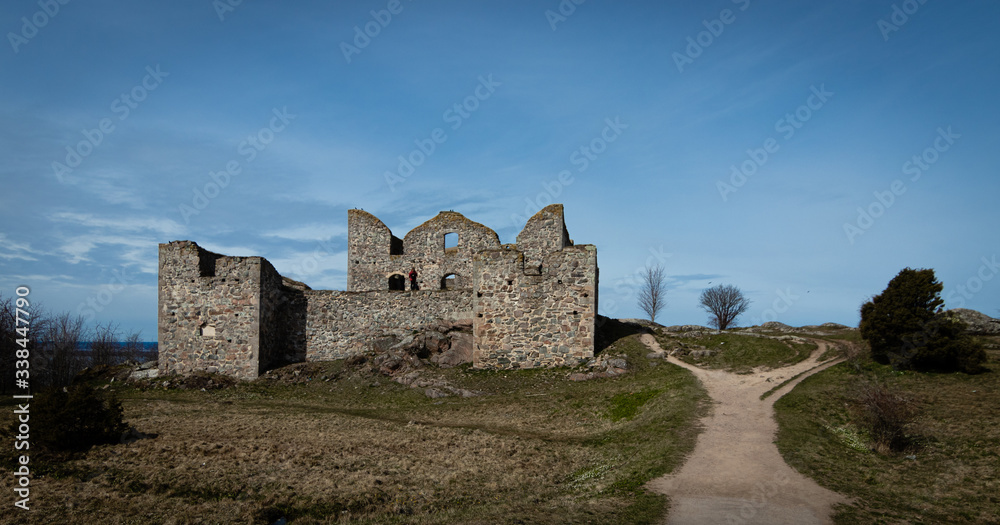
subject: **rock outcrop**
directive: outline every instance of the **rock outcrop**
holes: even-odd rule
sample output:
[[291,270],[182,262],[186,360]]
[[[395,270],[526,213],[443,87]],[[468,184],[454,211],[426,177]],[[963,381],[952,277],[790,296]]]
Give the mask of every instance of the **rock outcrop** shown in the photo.
[[967,324],[967,332],[973,335],[1000,335],[1000,319],[996,319],[975,310],[960,308],[949,310],[949,311]]

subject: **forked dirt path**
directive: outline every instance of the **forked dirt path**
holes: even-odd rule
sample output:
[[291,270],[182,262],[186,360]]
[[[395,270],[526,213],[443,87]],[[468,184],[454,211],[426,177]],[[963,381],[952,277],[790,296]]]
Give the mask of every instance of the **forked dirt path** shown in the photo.
[[[816,340],[818,347],[808,359],[791,366],[745,375],[739,375],[717,370],[705,370],[668,355],[668,361],[691,371],[701,381],[713,401],[713,412],[701,421],[705,428],[699,436],[694,450],[679,470],[648,483],[648,489],[671,497],[671,509],[664,522],[669,525],[707,524],[785,524],[804,525],[832,523],[830,516],[834,504],[848,501],[845,497],[820,486],[785,463],[774,443],[777,430],[772,404],[806,377],[837,363],[840,359],[820,363],[818,359],[828,347],[828,343]],[[642,341],[655,352],[663,352],[653,335],[642,334]],[[801,373],[803,374],[765,399],[759,399],[764,392]]]

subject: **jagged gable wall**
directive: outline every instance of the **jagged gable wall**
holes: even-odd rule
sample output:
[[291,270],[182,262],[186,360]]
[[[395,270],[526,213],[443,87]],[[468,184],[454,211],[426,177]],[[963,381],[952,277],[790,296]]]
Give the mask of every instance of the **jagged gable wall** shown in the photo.
[[348,213],[348,266],[347,291],[362,291],[387,289],[387,276],[384,271],[390,266],[391,256],[395,256],[393,252],[401,252],[401,249],[394,250],[395,238],[389,228],[380,220],[370,213],[352,208]]
[[525,254],[525,267],[528,272],[537,268],[546,254],[558,251],[572,244],[565,225],[563,204],[552,204],[539,211],[529,219],[516,240],[517,248]]
[[[349,210],[348,219],[349,254],[348,269],[348,291],[380,291],[389,289],[389,277],[395,274],[404,277],[406,290],[409,290],[408,274],[411,268],[417,269],[419,290],[441,290],[445,276],[456,275],[456,280],[451,282],[453,288],[471,288],[472,257],[477,251],[500,248],[499,238],[493,230],[456,212],[443,212],[413,229],[401,241],[376,217],[361,210]],[[457,247],[445,249],[445,236],[449,234],[457,234]]]

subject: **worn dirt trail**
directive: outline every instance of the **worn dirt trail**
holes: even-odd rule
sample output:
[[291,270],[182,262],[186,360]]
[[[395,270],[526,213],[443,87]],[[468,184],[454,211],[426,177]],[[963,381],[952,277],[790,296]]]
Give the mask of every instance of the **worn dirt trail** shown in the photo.
[[[718,370],[705,370],[668,355],[668,361],[691,371],[702,382],[713,401],[713,412],[701,421],[705,428],[699,436],[694,450],[679,470],[648,483],[648,489],[671,497],[671,509],[664,522],[669,525],[733,524],[804,525],[832,523],[830,517],[834,503],[848,502],[845,497],[820,486],[785,463],[774,443],[777,430],[772,404],[806,377],[837,363],[840,359],[819,363],[818,358],[829,347],[824,341],[815,341],[819,347],[805,361],[783,368],[740,375]],[[762,394],[800,372],[801,375],[764,400],[758,399]],[[653,335],[643,334],[642,341],[656,352],[663,352]]]

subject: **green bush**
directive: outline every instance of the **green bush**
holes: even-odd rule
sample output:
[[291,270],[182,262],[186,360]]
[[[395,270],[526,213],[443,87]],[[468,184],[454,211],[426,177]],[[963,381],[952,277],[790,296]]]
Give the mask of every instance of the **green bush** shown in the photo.
[[987,357],[984,349],[965,332],[965,323],[942,310],[944,302],[939,296],[944,286],[935,279],[933,270],[904,268],[891,280],[885,290],[861,307],[860,335],[870,344],[872,359],[902,369],[980,372]]

